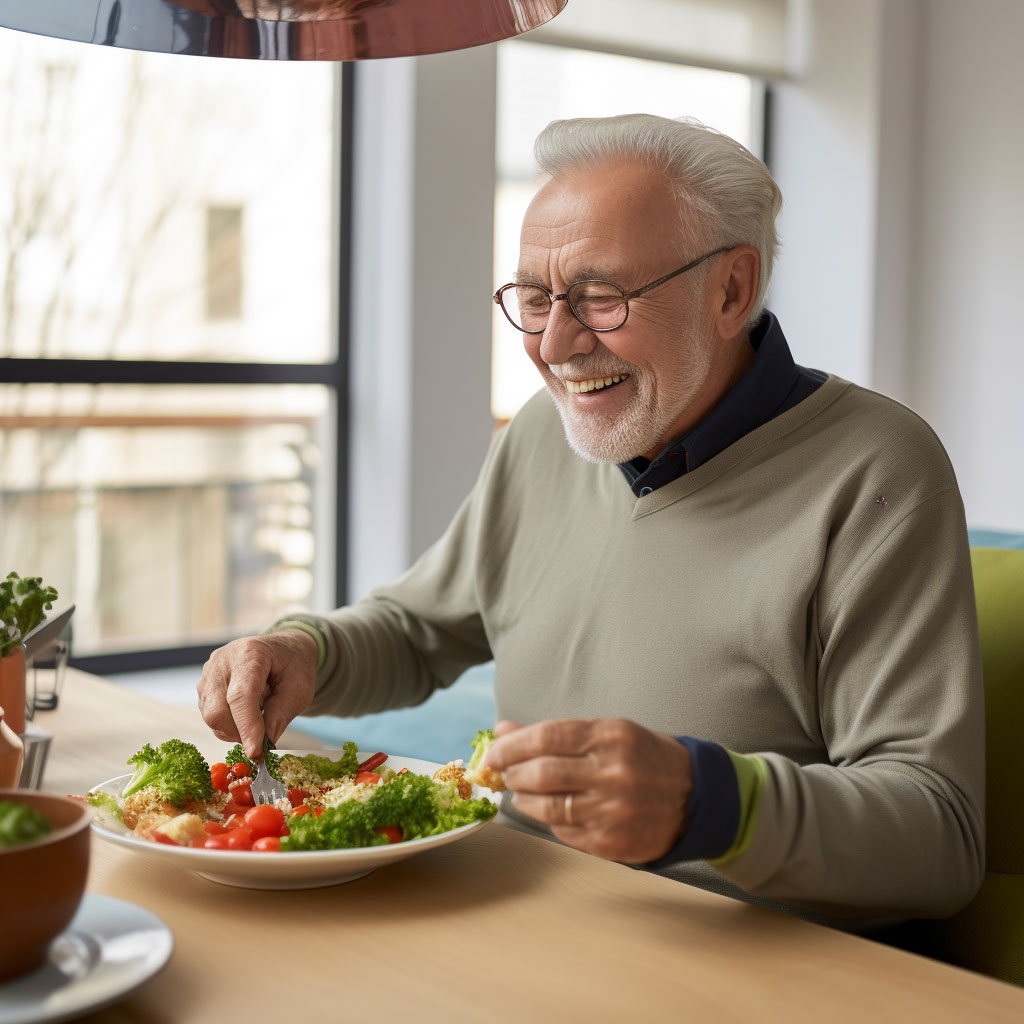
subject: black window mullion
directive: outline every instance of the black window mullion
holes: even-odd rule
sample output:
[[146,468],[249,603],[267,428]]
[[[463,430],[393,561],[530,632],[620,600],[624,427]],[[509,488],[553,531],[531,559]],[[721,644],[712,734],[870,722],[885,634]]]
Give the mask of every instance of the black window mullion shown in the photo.
[[236,384],[271,383],[311,383],[337,387],[344,372],[340,359],[327,363],[283,363],[183,362],[155,360],[109,360],[0,357],[0,383],[113,384]]

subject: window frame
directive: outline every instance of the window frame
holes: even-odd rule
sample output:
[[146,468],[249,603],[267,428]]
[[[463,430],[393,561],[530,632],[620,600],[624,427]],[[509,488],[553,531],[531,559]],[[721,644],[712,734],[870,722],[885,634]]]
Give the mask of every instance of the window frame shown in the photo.
[[[352,62],[343,62],[335,84],[337,187],[336,216],[332,224],[337,271],[335,299],[336,346],[334,360],[318,363],[249,363],[243,362],[85,359],[33,357],[0,357],[0,378],[4,383],[213,385],[222,384],[317,384],[331,391],[335,415],[334,493],[334,586],[336,607],[346,603],[348,590],[349,481],[347,472],[350,434],[350,354],[352,182],[355,97],[355,70]],[[101,675],[192,665],[204,662],[219,643],[142,649],[81,656],[73,654],[73,621],[70,666]]]

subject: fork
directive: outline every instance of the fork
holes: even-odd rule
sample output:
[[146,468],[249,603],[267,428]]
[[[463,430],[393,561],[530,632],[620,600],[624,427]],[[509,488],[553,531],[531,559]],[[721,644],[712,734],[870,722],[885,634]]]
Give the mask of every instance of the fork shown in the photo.
[[287,790],[285,786],[274,778],[266,766],[266,757],[268,752],[274,749],[267,734],[265,733],[263,745],[263,756],[260,761],[256,762],[256,770],[251,786],[251,791],[255,805],[272,803],[280,799],[287,799]]

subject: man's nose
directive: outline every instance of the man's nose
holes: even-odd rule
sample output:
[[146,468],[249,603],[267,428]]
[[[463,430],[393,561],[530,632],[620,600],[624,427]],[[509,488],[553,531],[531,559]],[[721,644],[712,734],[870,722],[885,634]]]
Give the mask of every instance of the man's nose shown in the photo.
[[570,308],[567,300],[561,299],[552,304],[547,325],[541,337],[539,352],[541,359],[549,365],[559,365],[566,362],[573,355],[590,353],[596,345],[596,338],[593,332],[577,319]]

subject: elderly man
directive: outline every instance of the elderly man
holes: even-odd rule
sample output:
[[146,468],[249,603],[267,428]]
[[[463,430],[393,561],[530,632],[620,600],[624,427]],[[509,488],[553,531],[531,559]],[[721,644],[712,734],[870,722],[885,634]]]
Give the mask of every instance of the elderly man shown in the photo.
[[495,294],[547,385],[494,440],[476,485],[443,536],[399,582],[328,616],[293,616],[262,637],[239,640],[214,653],[198,686],[204,717],[219,736],[258,751],[264,728],[275,737],[297,713],[355,715],[420,702],[472,664],[495,658],[499,725],[487,762],[503,772],[514,798],[505,802],[506,820],[595,855],[642,866],[731,895],[853,928],[953,912],[970,899],[983,872],[983,718],[977,629],[963,508],[949,460],[929,427],[900,404],[833,376],[795,365],[777,319],[762,308],[775,253],[779,191],[764,165],[731,139],[691,122],[634,116],[552,123],[537,140],[537,156],[546,179],[525,215],[517,279]]

